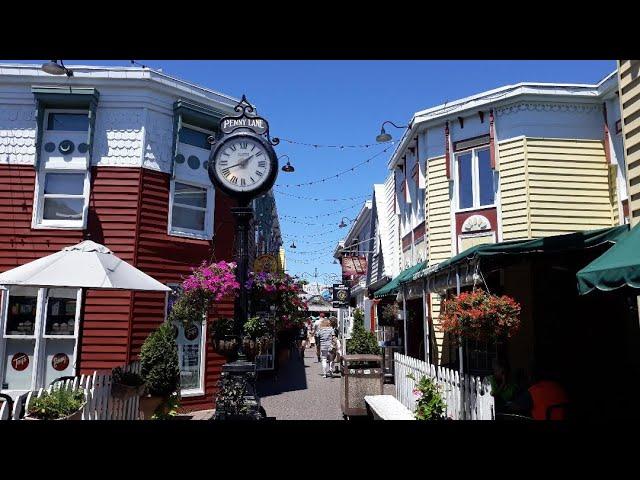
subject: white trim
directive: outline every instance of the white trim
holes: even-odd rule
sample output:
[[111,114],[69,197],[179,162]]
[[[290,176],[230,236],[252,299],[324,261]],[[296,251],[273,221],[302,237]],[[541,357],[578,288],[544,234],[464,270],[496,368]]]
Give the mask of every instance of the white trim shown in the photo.
[[[45,169],[43,165],[40,170],[36,173],[31,229],[52,229],[75,230],[83,230],[87,227],[89,203],[90,191],[90,170],[62,169]],[[83,211],[81,220],[49,220],[43,219],[45,194],[44,195],[45,177],[50,173],[84,174],[83,195],[69,195],[68,198],[84,199]],[[64,194],[54,196],[62,198],[67,198]]]
[[90,110],[86,109],[75,109],[53,108],[47,108],[44,115],[42,129],[43,129],[43,133],[47,131],[52,131],[64,133],[69,133],[76,134],[79,132],[84,132],[88,134],[88,130],[64,130],[48,129],[49,113],[59,113],[82,114],[86,114],[88,120],[89,118]]
[[486,237],[492,237],[494,243],[496,243],[496,232],[492,230],[492,231],[479,232],[464,234],[459,234],[457,244],[458,242],[458,251],[461,252],[463,251],[462,244],[462,240],[467,238]]
[[[199,381],[200,387],[195,389],[181,389],[180,396],[184,398],[189,397],[205,396],[205,384],[206,378],[205,374],[206,366],[207,336],[207,314],[204,313],[201,328],[200,359],[200,377]],[[164,321],[167,322],[168,318],[168,300],[171,292],[166,292],[165,298]],[[167,283],[166,285],[170,288],[180,287],[180,283]],[[180,356],[178,360],[180,361]]]
[[[490,153],[489,145],[484,145],[459,151],[454,153],[454,192],[455,198],[454,205],[454,209],[456,213],[466,212],[476,210],[496,207],[496,193],[498,189],[495,180],[495,170],[491,169],[492,177],[492,184],[494,200],[491,204],[483,205],[480,204],[480,177],[478,152],[484,150]],[[472,207],[459,208],[460,203],[459,192],[460,188],[459,171],[459,156],[467,153],[471,153],[472,201]]]
[[[169,206],[168,216],[167,235],[205,240],[212,240],[215,216],[215,190],[212,184],[206,184],[193,180],[171,179],[170,183]],[[172,226],[172,215],[174,203],[175,184],[176,182],[205,189],[206,195],[206,204],[204,222],[204,230],[194,230]],[[196,210],[202,211],[202,208],[189,206],[190,205],[177,204],[182,208],[190,208]]]

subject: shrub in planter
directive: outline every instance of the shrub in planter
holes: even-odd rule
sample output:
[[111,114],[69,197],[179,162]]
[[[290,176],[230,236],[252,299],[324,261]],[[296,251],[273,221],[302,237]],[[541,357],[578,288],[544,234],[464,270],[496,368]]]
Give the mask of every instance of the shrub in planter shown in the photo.
[[[446,405],[442,397],[439,386],[429,377],[423,376],[417,384],[412,393],[417,397],[416,402],[416,408],[414,413],[416,420],[441,420],[445,418]],[[415,378],[411,373],[406,376],[415,381]]]
[[154,411],[162,404],[166,402],[170,395],[178,391],[180,382],[180,372],[178,360],[178,349],[174,338],[172,326],[165,322],[147,337],[141,349],[140,357],[141,365],[141,373],[147,387],[147,394],[140,399],[140,405],[146,419],[150,418]]
[[32,420],[80,420],[86,400],[84,391],[80,389],[55,388],[50,392],[45,392],[39,397],[32,401],[25,419]]
[[[351,338],[346,341],[346,352],[348,355],[355,354],[363,354],[380,355],[381,353],[379,345],[374,333],[365,329],[364,326],[364,316],[362,310],[356,309],[353,316],[353,328]],[[353,365],[359,368],[364,368],[368,366],[366,362],[362,365]]]
[[112,379],[111,396],[124,400],[134,396],[141,396],[144,392],[145,386],[145,382],[143,377],[137,373],[123,371],[121,367],[117,367],[112,370]]

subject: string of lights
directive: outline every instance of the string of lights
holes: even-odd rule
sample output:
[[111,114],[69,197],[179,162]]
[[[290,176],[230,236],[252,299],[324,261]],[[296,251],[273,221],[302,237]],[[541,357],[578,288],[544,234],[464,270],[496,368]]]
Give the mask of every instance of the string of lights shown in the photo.
[[390,145],[384,149],[370,157],[361,162],[356,164],[349,168],[345,170],[341,171],[334,175],[329,176],[313,181],[296,184],[277,184],[276,187],[300,187],[322,183],[326,181],[331,179],[338,178],[343,175],[347,173],[352,172],[356,169],[370,162],[376,158],[387,152],[391,147]]
[[280,190],[274,189],[274,191],[280,194],[288,196],[299,199],[317,201],[335,202],[342,201],[352,201],[362,199],[367,199],[371,197],[371,194],[364,195],[360,196],[340,198],[319,198],[302,196],[293,194],[286,192]]
[[[304,241],[303,242],[304,244],[313,245],[322,245],[337,244],[341,237],[340,236],[335,239],[330,239],[316,242]],[[296,241],[297,239],[304,237],[301,235],[297,236],[293,235],[291,236],[283,236],[287,241],[292,240]],[[312,236],[318,236],[316,235],[309,235]]]
[[315,219],[323,217],[329,217],[329,216],[345,212],[354,208],[362,206],[362,203],[357,203],[350,206],[336,211],[323,214],[315,215],[307,215],[303,216],[287,215],[286,214],[280,215],[280,217],[292,219],[291,218],[297,219],[304,218],[315,218]]
[[[318,223],[306,222],[300,221],[282,216],[281,215],[283,221],[310,226],[336,226],[335,222],[325,223]],[[324,232],[319,232],[316,234],[321,234]]]
[[286,142],[290,144],[306,146],[317,148],[327,148],[344,149],[367,148],[377,145],[387,143],[393,144],[394,143],[393,139],[386,142],[380,142],[368,144],[350,145],[339,145],[319,144],[307,143],[289,139],[279,137],[280,140]]

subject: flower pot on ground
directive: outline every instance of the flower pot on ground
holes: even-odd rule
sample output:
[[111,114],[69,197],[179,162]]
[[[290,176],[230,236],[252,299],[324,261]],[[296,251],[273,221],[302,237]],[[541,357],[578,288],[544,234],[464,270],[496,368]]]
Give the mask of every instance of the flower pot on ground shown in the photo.
[[159,406],[167,402],[169,396],[180,390],[180,372],[178,360],[178,350],[171,325],[165,322],[156,330],[149,335],[142,346],[140,355],[141,367],[141,373],[146,385],[146,393],[140,400],[140,406],[145,419],[149,419]]
[[83,410],[86,403],[86,399],[85,392],[81,389],[69,389],[62,387],[55,388],[50,392],[45,392],[39,397],[31,401],[25,420],[81,420]]
[[133,372],[124,372],[121,367],[117,367],[112,370],[112,377],[111,396],[124,401],[130,398],[143,395],[145,389],[145,382],[141,375]]

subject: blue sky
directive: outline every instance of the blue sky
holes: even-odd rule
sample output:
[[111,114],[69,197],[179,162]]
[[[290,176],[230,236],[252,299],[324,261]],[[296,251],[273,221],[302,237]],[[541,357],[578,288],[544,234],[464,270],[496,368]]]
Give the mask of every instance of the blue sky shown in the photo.
[[[313,144],[373,144],[383,121],[390,120],[399,125],[405,125],[416,111],[508,84],[526,81],[572,83],[595,83],[615,69],[615,60],[585,61],[263,61],[178,61],[136,60],[141,63],[165,73],[239,98],[243,93],[270,122],[272,136]],[[349,200],[334,202],[298,199],[278,192],[316,198],[340,198],[370,195],[373,183],[382,183],[387,175],[386,164],[393,148],[363,166],[338,178],[302,188],[276,186],[276,198],[287,249],[288,271],[293,274],[305,272],[313,274],[316,266],[319,274],[339,273],[339,266],[332,263],[333,246],[347,231],[336,227],[343,215],[352,220],[358,213],[362,201]],[[335,174],[380,152],[384,147],[377,145],[367,148],[317,148],[283,142],[276,149],[279,155],[287,154],[297,170],[292,174],[280,173],[276,185],[304,183]],[[109,61],[65,60],[65,65],[113,65],[130,66],[130,60]],[[398,139],[403,131],[388,127],[388,132]],[[31,61],[0,61],[4,63],[42,63]],[[288,248],[292,241],[297,245],[295,251]],[[318,218],[308,217],[329,214]]]

